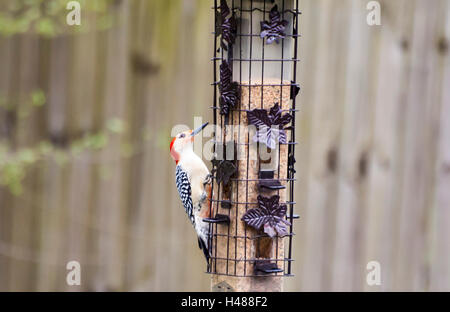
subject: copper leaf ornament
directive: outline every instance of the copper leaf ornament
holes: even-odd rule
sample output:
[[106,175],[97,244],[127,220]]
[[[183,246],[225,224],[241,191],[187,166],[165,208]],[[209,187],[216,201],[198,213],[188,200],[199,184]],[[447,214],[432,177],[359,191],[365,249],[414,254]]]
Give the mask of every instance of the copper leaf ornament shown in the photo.
[[292,117],[290,113],[283,114],[277,102],[271,109],[269,113],[264,109],[256,109],[247,112],[248,123],[257,126],[257,132],[253,139],[256,142],[264,143],[270,148],[274,149],[277,143],[286,144],[287,140],[287,136],[285,130],[285,126],[291,121]]
[[279,204],[280,196],[276,195],[269,198],[258,195],[258,208],[254,208],[249,210],[243,215],[242,220],[248,225],[258,230],[264,227],[264,232],[270,236],[273,237],[277,235],[282,236],[288,235],[287,226],[291,226],[290,222],[285,219],[287,208],[286,204]]
[[234,44],[237,32],[237,24],[236,19],[234,13],[229,16],[231,12],[227,4],[227,0],[221,0],[220,9],[220,13],[216,11],[216,36],[221,36],[221,46],[224,50],[228,50],[227,43],[229,47]]
[[234,175],[237,170],[236,166],[231,161],[227,160],[219,160],[213,159],[212,162],[214,168],[213,172],[215,173],[217,183],[219,184],[223,182],[225,186],[229,184],[230,178]]
[[285,33],[285,29],[288,24],[288,21],[282,19],[281,15],[278,11],[277,4],[271,10],[269,14],[269,21],[261,21],[261,29],[260,38],[266,38],[266,44],[270,44],[275,41],[278,45],[280,38],[285,38],[286,34]]
[[230,108],[234,107],[238,104],[239,100],[240,89],[238,83],[232,81],[232,72],[231,65],[227,60],[223,60],[220,66],[220,82],[219,84],[220,98],[219,102],[220,106],[220,113],[223,115],[228,115]]

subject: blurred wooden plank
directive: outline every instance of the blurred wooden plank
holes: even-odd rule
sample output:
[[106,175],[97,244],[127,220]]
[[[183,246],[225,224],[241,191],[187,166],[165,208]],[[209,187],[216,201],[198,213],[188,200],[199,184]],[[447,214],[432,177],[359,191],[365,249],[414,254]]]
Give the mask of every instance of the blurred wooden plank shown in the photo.
[[[42,263],[40,258],[41,252],[41,234],[47,230],[41,227],[43,214],[41,210],[46,210],[47,204],[41,201],[46,188],[45,179],[45,166],[39,161],[31,168],[27,169],[27,175],[31,175],[32,182],[31,187],[26,190],[27,194],[26,198],[31,194],[32,200],[25,204],[30,205],[32,210],[32,227],[31,231],[32,239],[32,244],[30,252],[32,252],[34,265],[30,283],[34,292],[39,288],[39,275],[41,267],[47,265],[53,266],[56,264]],[[51,48],[49,39],[38,37],[39,50],[34,52],[38,58],[36,68],[34,70],[37,75],[37,80],[32,90],[33,94],[43,93],[44,97],[43,106],[36,106],[29,103],[27,105],[31,106],[31,110],[29,118],[32,122],[26,120],[24,124],[33,126],[25,129],[32,132],[32,140],[27,144],[27,148],[36,149],[39,144],[46,138],[47,133],[46,115],[47,111],[45,107],[47,104],[50,52]],[[36,231],[40,235],[35,235]]]
[[[164,239],[156,241],[157,254],[162,256],[156,262],[153,288],[167,291],[173,287],[178,287],[173,284],[175,274],[185,280],[186,268],[184,263],[178,264],[174,261],[174,257],[181,257],[184,251],[192,261],[192,252],[196,246],[191,244],[192,251],[186,250],[190,242],[184,245],[180,242],[180,238],[192,237],[191,230],[187,225],[184,219],[185,216],[181,214],[176,201],[177,197],[172,191],[171,183],[174,179],[172,173],[173,163],[164,147],[162,155],[160,155],[162,146],[154,145],[153,156],[149,159],[157,159],[150,167],[155,176],[161,177],[158,184],[153,186],[153,196],[151,200],[155,203],[155,207],[166,207],[170,201],[175,200],[175,205],[161,212],[161,222],[157,221],[153,228],[153,235],[164,235]],[[175,103],[188,102],[192,92],[184,85],[179,82],[187,77],[187,73],[192,69],[191,59],[193,51],[185,46],[186,36],[191,37],[187,34],[182,22],[190,20],[190,16],[186,16],[186,7],[191,7],[193,3],[179,2],[178,3],[164,4],[159,5],[159,11],[166,15],[157,19],[157,23],[153,25],[155,42],[166,43],[157,49],[151,49],[160,63],[161,69],[160,75],[168,78],[161,80],[158,84],[162,91],[157,99],[163,103]],[[157,134],[159,129],[167,128],[169,130],[173,123],[173,116],[182,117],[183,121],[188,124],[191,122],[192,114],[190,105],[182,105],[170,114],[166,111],[158,110],[159,120],[153,120],[152,132],[161,137],[161,145],[169,146],[171,133]],[[162,30],[167,22],[172,25],[169,40],[163,40]],[[166,189],[168,194],[174,194],[172,198],[158,196],[162,186]],[[155,137],[154,144],[159,139]],[[153,209],[152,213],[159,213]],[[172,47],[175,51],[169,51]],[[153,105],[157,103],[150,101]],[[197,268],[194,263],[193,268]]]
[[303,269],[301,275],[303,289],[312,291],[329,290],[331,286],[331,272],[335,230],[335,211],[334,206],[337,199],[337,167],[340,151],[338,150],[342,119],[341,106],[335,104],[343,99],[343,79],[338,79],[345,68],[345,64],[341,61],[347,53],[347,46],[340,34],[347,32],[348,22],[346,18],[350,2],[346,1],[338,3],[333,1],[314,1],[311,11],[318,10],[317,25],[318,29],[315,59],[306,59],[305,62],[314,62],[314,68],[315,74],[312,89],[313,95],[310,101],[312,106],[311,134],[314,138],[311,143],[309,159],[311,159],[308,171],[303,173],[302,178],[308,180],[308,199],[303,205],[308,211],[303,221],[306,228],[305,243],[306,249]]
[[0,207],[0,278],[0,291],[4,292],[9,291],[9,272],[10,266],[14,259],[11,255],[10,250],[10,226],[9,226],[12,214],[10,205],[12,195],[5,187],[0,190],[0,200],[2,204]]
[[66,234],[66,253],[64,256],[64,260],[61,264],[65,266],[69,261],[77,261],[80,263],[82,272],[82,287],[66,285],[65,289],[68,291],[78,291],[90,289],[92,282],[91,275],[87,274],[95,264],[96,259],[93,255],[88,253],[89,228],[96,225],[90,218],[90,211],[92,208],[92,193],[93,189],[92,184],[93,183],[91,174],[92,162],[96,159],[90,151],[86,151],[73,159],[67,166],[67,171],[68,175],[66,183],[67,193],[66,201],[63,206],[67,211],[67,217],[65,230]]
[[[97,203],[101,195],[99,191],[105,178],[105,173],[111,164],[100,158],[99,151],[92,151],[91,155],[87,156],[90,167],[91,184],[89,204],[90,208],[86,211],[87,215],[84,220],[88,223],[84,225],[87,232],[85,247],[86,256],[83,267],[83,276],[82,289],[89,291],[101,290],[104,285],[99,282],[100,267],[105,264],[100,262],[100,257],[99,238],[102,232],[107,232],[100,223],[100,208]],[[105,126],[103,114],[105,104],[105,86],[107,59],[105,56],[107,52],[107,44],[109,39],[107,35],[110,30],[96,30],[96,33],[90,35],[95,36],[95,54],[92,59],[95,64],[95,70],[89,73],[94,77],[92,100],[93,101],[91,111],[92,115],[89,123],[84,124],[94,133],[103,130]],[[75,129],[81,127],[84,123],[80,120],[77,127],[71,129]],[[93,53],[89,50],[84,53]],[[94,16],[93,21],[98,21]],[[115,156],[110,159],[118,159]],[[112,14],[116,11],[112,11]]]
[[429,291],[450,291],[450,209],[450,144],[450,90],[448,87],[450,84],[450,62],[448,46],[450,35],[450,3],[447,1],[441,1],[440,12],[446,16],[443,19],[446,23],[442,31],[438,33],[436,48],[439,54],[439,62],[443,72],[442,81],[440,84],[441,91],[438,93],[441,95],[440,126],[438,136],[438,156],[435,169],[436,174],[435,181],[436,186],[433,198],[434,213],[432,219],[431,230],[434,231],[432,248],[431,249],[430,280]]
[[[0,68],[3,68],[0,72],[0,101],[7,101],[11,84],[11,78],[13,61],[13,40],[9,38],[0,38]],[[0,245],[4,246],[9,242],[10,236],[10,229],[9,225],[11,216],[11,208],[9,204],[11,201],[11,194],[7,187],[1,186],[0,191]],[[7,291],[9,263],[11,262],[11,259],[5,248],[0,248],[0,276],[2,277],[0,281],[0,291]],[[8,113],[4,107],[0,107],[0,142],[8,139],[9,128],[8,125]]]
[[[17,110],[15,111],[17,122],[17,126],[14,130],[14,139],[16,148],[29,147],[39,136],[40,129],[36,127],[37,123],[36,119],[29,117],[21,116],[20,112],[26,107],[30,105],[30,96],[32,92],[37,86],[38,76],[39,44],[38,37],[30,34],[25,34],[19,37],[19,46],[18,57],[20,64],[15,68],[18,72],[18,77],[16,93],[12,93]],[[35,169],[27,170],[27,175],[23,182],[24,193],[20,197],[14,198],[12,204],[13,214],[11,220],[11,239],[9,243],[12,249],[24,249],[28,254],[32,254],[35,249],[34,220],[37,211],[31,203],[33,203],[37,194],[35,184]],[[11,262],[9,273],[9,290],[16,291],[31,291],[35,285],[30,280],[35,281],[35,268],[36,264],[27,257],[22,258],[18,257]]]
[[[140,145],[141,150],[130,157],[127,165],[128,211],[127,218],[129,229],[129,236],[127,237],[126,260],[127,265],[125,269],[125,288],[138,291],[147,289],[141,285],[143,279],[148,279],[150,274],[148,268],[152,266],[146,252],[149,239],[146,235],[149,210],[147,206],[141,207],[140,200],[143,194],[149,194],[150,184],[143,185],[141,180],[147,171],[142,169],[148,148]],[[152,35],[153,12],[149,8],[150,2],[136,1],[131,4],[130,11],[130,52],[131,74],[129,78],[129,84],[128,101],[135,104],[127,107],[129,130],[129,140],[133,142],[142,139],[143,133],[142,124],[146,123],[147,99],[143,94],[146,87],[152,88],[151,78],[152,74],[144,74],[143,67],[150,62],[148,56],[144,53],[149,47]],[[143,62],[144,56],[147,62]]]
[[427,247],[427,233],[428,229],[427,210],[433,189],[433,178],[436,155],[436,128],[438,124],[436,119],[439,108],[439,103],[436,99],[434,84],[439,83],[437,75],[440,66],[437,62],[435,44],[438,27],[441,23],[439,12],[439,2],[433,2],[417,0],[414,15],[414,24],[412,41],[411,70],[408,80],[407,106],[404,115],[406,121],[403,160],[402,186],[399,227],[400,233],[397,248],[394,288],[409,291],[415,291],[427,289],[429,281],[429,268],[428,263],[429,251]]
[[[108,177],[102,180],[98,190],[98,196],[96,204],[98,208],[100,233],[99,232],[98,244],[99,256],[98,260],[100,264],[95,286],[97,290],[123,290],[124,276],[124,235],[126,228],[125,210],[126,206],[125,197],[122,190],[124,184],[122,179],[123,171],[122,162],[120,158],[121,139],[117,136],[111,136],[107,145],[101,152],[99,160],[103,167],[107,172]],[[115,8],[117,16],[116,24],[107,34],[106,59],[106,68],[104,90],[104,99],[102,118],[102,123],[105,127],[107,122],[115,117],[125,121],[126,92],[128,72],[128,28],[129,2],[121,2]]]
[[[13,82],[12,78],[13,74],[14,39],[10,38],[0,38],[0,68],[2,68],[0,75],[0,103],[6,104],[9,99],[10,91]],[[6,107],[0,107],[0,140],[7,139],[11,131],[11,125],[10,121],[11,113],[7,111]]]
[[[64,234],[66,227],[66,216],[65,205],[67,193],[67,167],[63,167],[52,159],[47,159],[42,165],[42,180],[43,186],[41,198],[38,202],[40,206],[40,226],[41,230],[38,236],[40,240],[39,259],[40,264],[37,274],[36,291],[54,291],[64,289],[66,285],[65,274],[65,266],[67,262],[64,255],[66,243]],[[50,44],[50,60],[48,64],[48,86],[46,90],[47,95],[46,116],[49,139],[55,146],[56,150],[64,148],[67,141],[65,126],[67,103],[67,97],[69,50],[69,42],[66,37],[51,39]]]
[[[379,65],[376,73],[377,77],[373,119],[374,128],[371,158],[368,168],[369,178],[367,196],[367,212],[366,216],[367,232],[365,255],[360,265],[361,269],[367,274],[366,266],[369,261],[378,261],[381,266],[381,286],[369,286],[366,282],[366,277],[362,277],[360,289],[377,291],[381,290],[386,291],[393,290],[396,231],[396,223],[398,219],[399,211],[397,204],[401,186],[400,182],[401,158],[401,140],[403,133],[402,128],[404,117],[404,94],[406,93],[409,56],[408,46],[411,41],[412,29],[412,16],[414,8],[408,0],[402,1],[386,1],[382,4],[384,12],[381,30]],[[397,15],[396,12],[405,12]]]
[[[66,286],[67,291],[90,289],[93,282],[92,272],[96,266],[96,257],[89,253],[89,241],[92,237],[92,228],[97,228],[95,221],[91,219],[91,214],[94,207],[92,200],[96,189],[93,184],[97,182],[93,176],[94,162],[98,161],[98,153],[94,151],[84,151],[79,154],[75,155],[69,166],[69,175],[67,187],[69,189],[66,206],[68,211],[67,230],[67,236],[68,242],[66,258],[66,262],[74,260],[80,262],[83,274],[82,287]],[[99,31],[92,30],[87,33],[71,36],[70,41],[71,50],[69,66],[70,72],[69,76],[68,103],[68,128],[69,136],[78,139],[86,135],[92,135],[98,130],[99,126],[95,124],[95,112],[102,104],[96,101],[96,85],[95,80],[101,67],[97,66],[97,42]],[[96,19],[87,15],[88,23],[95,25]]]
[[338,162],[338,199],[336,205],[336,243],[332,259],[333,267],[333,279],[332,290],[337,291],[353,291],[359,289],[362,277],[361,262],[359,251],[364,245],[365,234],[363,220],[366,212],[365,201],[365,196],[367,181],[367,167],[372,136],[372,115],[373,107],[371,89],[375,73],[374,68],[377,50],[374,38],[379,34],[379,29],[368,27],[366,20],[366,11],[363,1],[353,1],[348,8],[350,22],[348,26],[349,31],[348,40],[347,69],[337,76],[345,77],[345,85],[346,95],[342,105],[344,110],[343,114],[342,131],[339,147],[340,155]]
[[41,230],[38,236],[40,240],[40,245],[39,254],[36,259],[40,263],[37,272],[36,291],[60,291],[66,288],[66,264],[67,262],[64,253],[67,242],[63,234],[66,229],[66,214],[64,209],[67,192],[66,188],[68,172],[66,167],[62,167],[50,159],[42,164],[42,168],[44,173],[42,181],[45,186],[41,196],[42,200],[36,201],[41,208],[40,211],[40,224]]
[[297,181],[295,183],[294,198],[297,203],[294,207],[294,213],[300,215],[300,219],[294,222],[294,228],[295,235],[293,239],[293,257],[295,260],[292,264],[293,277],[285,279],[285,291],[295,291],[304,288],[305,279],[302,279],[302,275],[305,259],[307,255],[306,243],[304,238],[306,235],[306,228],[305,223],[308,217],[308,209],[304,206],[308,198],[309,179],[306,178],[308,169],[311,161],[310,157],[313,140],[311,129],[311,124],[313,109],[314,105],[309,105],[312,101],[314,96],[313,91],[316,71],[315,70],[315,64],[312,60],[317,52],[318,31],[317,20],[320,13],[315,7],[315,2],[308,0],[300,0],[299,5],[300,11],[304,12],[299,18],[299,31],[302,36],[299,40],[299,58],[303,60],[297,70],[298,83],[301,85],[301,91],[297,97],[297,107],[300,111],[296,114],[296,135],[297,141],[301,143],[296,146],[296,163],[295,165]]

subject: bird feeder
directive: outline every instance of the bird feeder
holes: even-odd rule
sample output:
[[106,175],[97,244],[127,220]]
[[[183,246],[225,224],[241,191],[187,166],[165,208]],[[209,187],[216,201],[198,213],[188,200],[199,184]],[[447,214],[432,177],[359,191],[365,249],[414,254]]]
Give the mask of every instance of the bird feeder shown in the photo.
[[210,223],[210,236],[211,256],[207,270],[212,276],[212,291],[282,291],[283,276],[291,276],[293,224],[297,217],[294,213],[294,162],[296,97],[299,91],[296,81],[298,26],[298,0],[214,0],[215,19],[213,68],[214,72],[214,92],[213,119],[216,126],[215,139],[215,158],[212,162],[213,184],[213,196],[210,206],[211,217],[203,220]]

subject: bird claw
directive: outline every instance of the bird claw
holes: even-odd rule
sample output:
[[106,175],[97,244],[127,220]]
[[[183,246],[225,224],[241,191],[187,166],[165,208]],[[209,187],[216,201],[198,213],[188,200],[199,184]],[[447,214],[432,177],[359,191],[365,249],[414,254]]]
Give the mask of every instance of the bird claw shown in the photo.
[[213,175],[209,174],[205,177],[204,183],[203,181],[203,185],[210,184],[212,183],[212,176]]

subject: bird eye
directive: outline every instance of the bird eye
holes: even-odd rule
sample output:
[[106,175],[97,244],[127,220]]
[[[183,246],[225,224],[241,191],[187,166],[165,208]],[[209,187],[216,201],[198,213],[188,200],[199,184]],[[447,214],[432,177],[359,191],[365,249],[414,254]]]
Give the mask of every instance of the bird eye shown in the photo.
[[183,133],[181,134],[180,134],[179,138],[184,138],[185,136],[185,134]]

